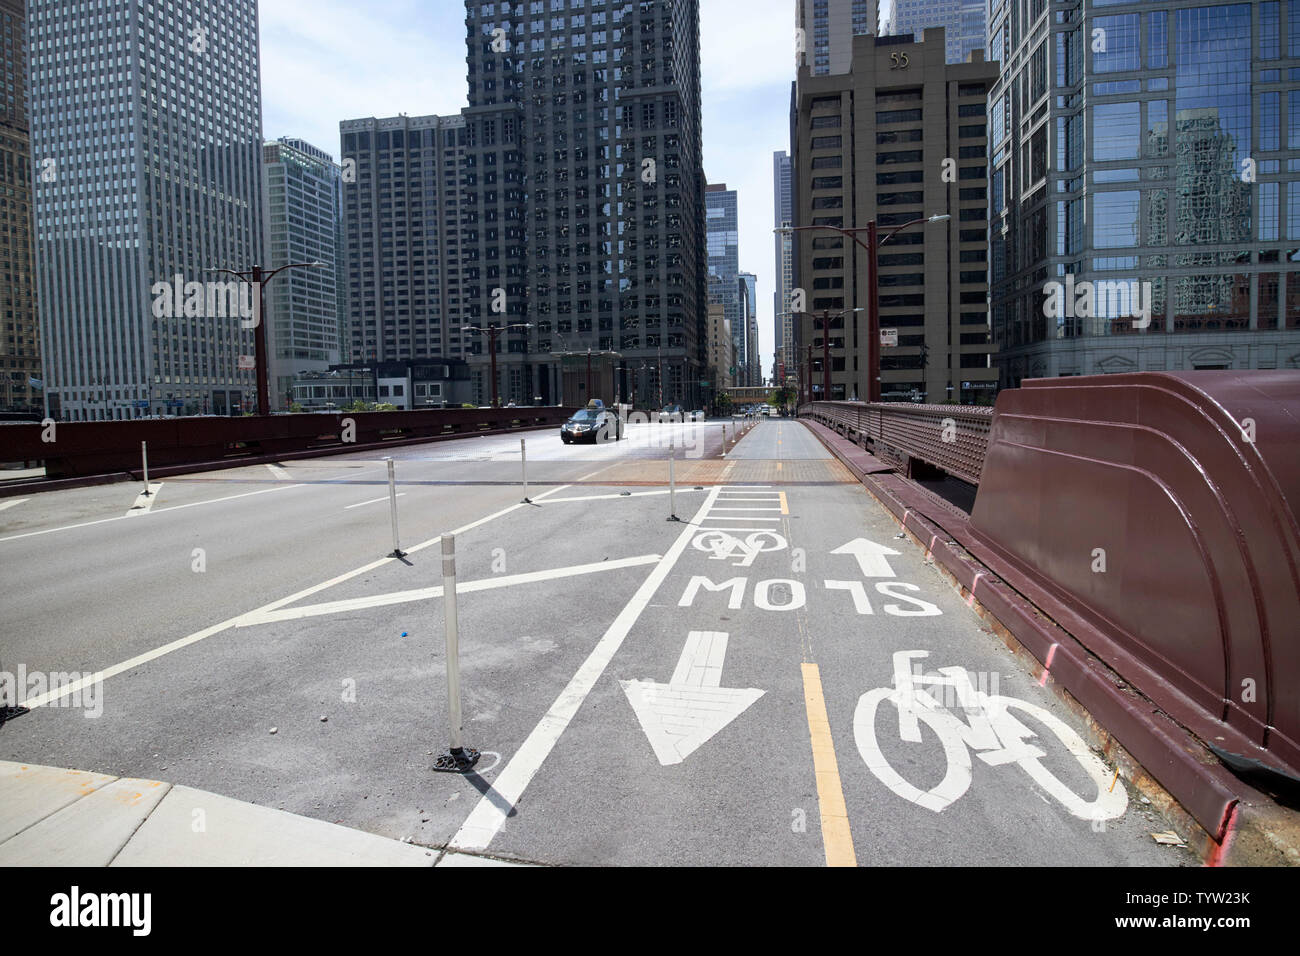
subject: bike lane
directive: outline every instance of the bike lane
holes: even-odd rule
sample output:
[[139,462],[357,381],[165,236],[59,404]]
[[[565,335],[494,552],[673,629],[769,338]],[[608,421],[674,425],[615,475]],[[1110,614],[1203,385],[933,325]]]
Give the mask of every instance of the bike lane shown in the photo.
[[857,862],[862,865],[971,865],[1154,866],[1195,864],[1190,853],[1156,845],[1149,833],[1169,828],[1084,740],[1082,723],[1031,677],[910,539],[900,537],[896,520],[858,488],[834,509],[822,508],[791,489],[791,541],[808,550],[808,602],[801,626],[809,636],[806,653],[820,675]]
[[[1013,733],[997,705],[981,708],[998,719],[953,730],[961,708],[952,690],[930,688],[936,703],[917,719],[920,742],[902,741],[892,682],[895,652],[929,652],[906,660],[931,672],[948,665],[964,668],[975,690],[1029,702],[1075,726],[1074,719],[1030,679],[910,541],[893,538],[897,526],[857,484],[723,485],[683,506],[680,542],[652,572],[534,732],[468,819],[457,839],[465,849],[542,862],[629,865],[1009,865],[1014,864],[1157,865],[1183,861],[1173,852],[1150,844],[1149,830],[1167,828],[1125,795],[1123,780],[1100,798],[1102,821],[1078,818],[1040,783],[1058,787],[1079,804],[1099,797],[1096,779],[1111,772],[1083,751],[1093,776],[1038,718],[1013,705],[1006,710],[1047,740],[1040,753]],[[970,756],[970,781],[963,791],[959,752],[967,738],[1001,766]],[[860,735],[854,730],[861,697],[878,688],[875,719]]]

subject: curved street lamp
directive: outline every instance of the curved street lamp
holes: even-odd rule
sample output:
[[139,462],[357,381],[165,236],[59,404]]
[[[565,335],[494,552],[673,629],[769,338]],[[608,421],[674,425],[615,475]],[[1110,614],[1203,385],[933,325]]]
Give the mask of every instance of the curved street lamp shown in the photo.
[[[911,220],[891,229],[880,238],[876,219],[870,220],[866,226],[847,228],[827,225],[785,226],[774,228],[774,233],[786,235],[800,231],[827,231],[836,232],[848,237],[867,252],[869,273],[868,307],[869,319],[868,341],[869,363],[868,402],[880,402],[879,284],[878,276],[877,249],[896,234],[914,225],[935,223],[951,219],[950,214],[937,214]],[[857,234],[867,232],[867,238],[864,243]]]
[[497,336],[503,331],[518,329],[527,330],[533,327],[532,323],[517,323],[504,326],[489,326],[485,328],[468,326],[462,327],[463,332],[488,333],[489,341],[491,388],[491,404],[494,409],[499,405],[496,359],[496,346]]
[[259,265],[255,265],[247,272],[219,268],[209,269],[209,272],[233,275],[250,284],[253,289],[254,328],[258,415],[265,416],[270,414],[267,348],[265,324],[262,320],[263,287],[273,278],[282,271],[293,268],[325,268],[326,264],[318,260],[310,263],[290,263],[268,272]]

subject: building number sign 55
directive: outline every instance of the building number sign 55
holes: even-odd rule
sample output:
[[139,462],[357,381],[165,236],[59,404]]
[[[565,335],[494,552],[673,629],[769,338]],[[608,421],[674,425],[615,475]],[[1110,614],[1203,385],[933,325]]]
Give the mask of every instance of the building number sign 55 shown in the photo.
[[894,52],[890,54],[891,64],[890,69],[906,69],[909,64],[909,58],[907,52]]

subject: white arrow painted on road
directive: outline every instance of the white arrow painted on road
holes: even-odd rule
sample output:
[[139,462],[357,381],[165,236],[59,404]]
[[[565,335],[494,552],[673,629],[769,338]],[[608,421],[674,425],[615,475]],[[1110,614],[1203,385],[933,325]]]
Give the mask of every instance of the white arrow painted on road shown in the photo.
[[620,682],[660,763],[665,766],[681,762],[742,713],[765,692],[757,689],[720,688],[722,668],[729,634],[722,632],[691,631],[688,635],[682,654],[668,684],[634,680]]
[[899,556],[900,552],[863,538],[857,538],[830,552],[832,555],[851,554],[857,559],[864,577],[893,577],[896,576],[887,560],[887,556]]

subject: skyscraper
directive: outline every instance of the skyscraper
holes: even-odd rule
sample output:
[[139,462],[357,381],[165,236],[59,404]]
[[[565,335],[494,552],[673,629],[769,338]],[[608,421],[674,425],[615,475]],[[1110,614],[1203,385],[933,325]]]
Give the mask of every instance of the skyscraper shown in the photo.
[[965,63],[971,51],[986,49],[986,0],[890,0],[891,8],[887,16],[887,29],[881,31],[885,35],[905,35],[919,38],[926,28],[941,27],[945,29],[947,63]]
[[1298,367],[1300,357],[1300,68],[1286,65],[1300,55],[1300,0],[1233,3],[1175,0],[1142,4],[1140,9],[1046,16],[1041,1],[1018,12],[1013,4],[998,0],[991,7],[992,54],[1005,63],[990,99],[992,322],[1005,386],[1029,377],[1172,369]]
[[839,74],[848,72],[852,57],[853,36],[875,34],[877,25],[877,0],[797,0],[796,23],[798,50],[797,67],[807,65],[813,75]]
[[747,324],[741,314],[738,249],[738,199],[736,190],[727,190],[725,183],[719,184],[709,183],[705,191],[706,213],[708,288],[708,303],[724,305],[726,319],[733,338],[733,356],[737,371],[734,376],[734,384],[747,384],[743,368],[746,356],[745,343]]
[[[779,376],[783,366],[792,374],[794,370],[794,321],[790,311],[790,294],[793,288],[793,236],[778,232],[774,234],[776,287],[773,292],[774,342],[774,357],[773,380],[777,386],[784,384],[784,379]],[[784,151],[777,151],[773,157],[774,210],[774,228],[793,225],[793,198],[791,157]]]
[[291,263],[323,262],[324,268],[287,270],[268,285],[263,304],[270,361],[270,395],[273,409],[287,409],[294,374],[305,371],[323,372],[339,361],[337,230],[340,207],[340,170],[329,153],[299,139],[284,137],[264,145],[267,209],[267,248],[272,268]]
[[252,324],[245,316],[246,289],[211,271],[217,268],[244,270],[263,260],[260,77],[256,0],[172,0],[166,5],[140,0],[69,4],[63,0],[29,0],[31,116],[38,299],[45,370],[45,394],[51,414],[75,420],[122,418],[152,413],[217,412],[253,406],[255,372],[240,357],[254,355]]
[[744,386],[761,386],[763,378],[759,348],[758,326],[757,278],[753,273],[741,272],[738,276],[740,295],[740,312],[745,331],[745,351],[743,360],[744,372]]
[[347,290],[348,323],[341,354],[348,363],[409,363],[428,358],[465,357],[473,343],[462,331],[467,309],[460,270],[466,147],[466,122],[460,115],[351,119],[340,122],[344,262]]
[[[947,64],[943,29],[928,29],[919,44],[909,36],[855,37],[852,69],[844,75],[815,76],[799,71],[795,147],[796,225],[855,229],[865,245],[869,220],[878,224],[878,295],[881,328],[897,330],[898,344],[883,351],[880,396],[885,400],[978,401],[990,395],[998,373],[990,364],[987,300],[987,219],[986,95],[997,76],[997,65],[983,62],[979,50],[971,63]],[[868,336],[871,288],[866,250],[833,228],[797,233],[795,285],[805,292],[805,314],[800,318],[801,366],[806,365],[811,344],[813,397],[823,394],[823,360],[830,353],[830,399],[868,398],[871,351],[880,346]],[[950,217],[933,223],[926,221],[936,215]],[[825,309],[830,330],[822,328]]]
[[[464,112],[468,140],[462,257],[468,318],[481,326],[532,323],[529,330],[504,330],[496,340],[502,397],[558,401],[564,355],[582,360],[589,349],[616,393],[628,394],[631,370],[648,363],[654,379],[637,387],[690,407],[698,405],[706,345],[706,288],[701,126],[698,0],[662,0],[640,3],[576,0],[485,3],[467,0],[469,106]],[[489,336],[477,336],[476,387],[486,401]]]
[[31,210],[32,177],[27,96],[27,52],[23,0],[0,0],[0,281],[0,413],[34,413],[41,409],[41,393],[37,386],[41,378],[36,305],[33,293],[33,272]]

